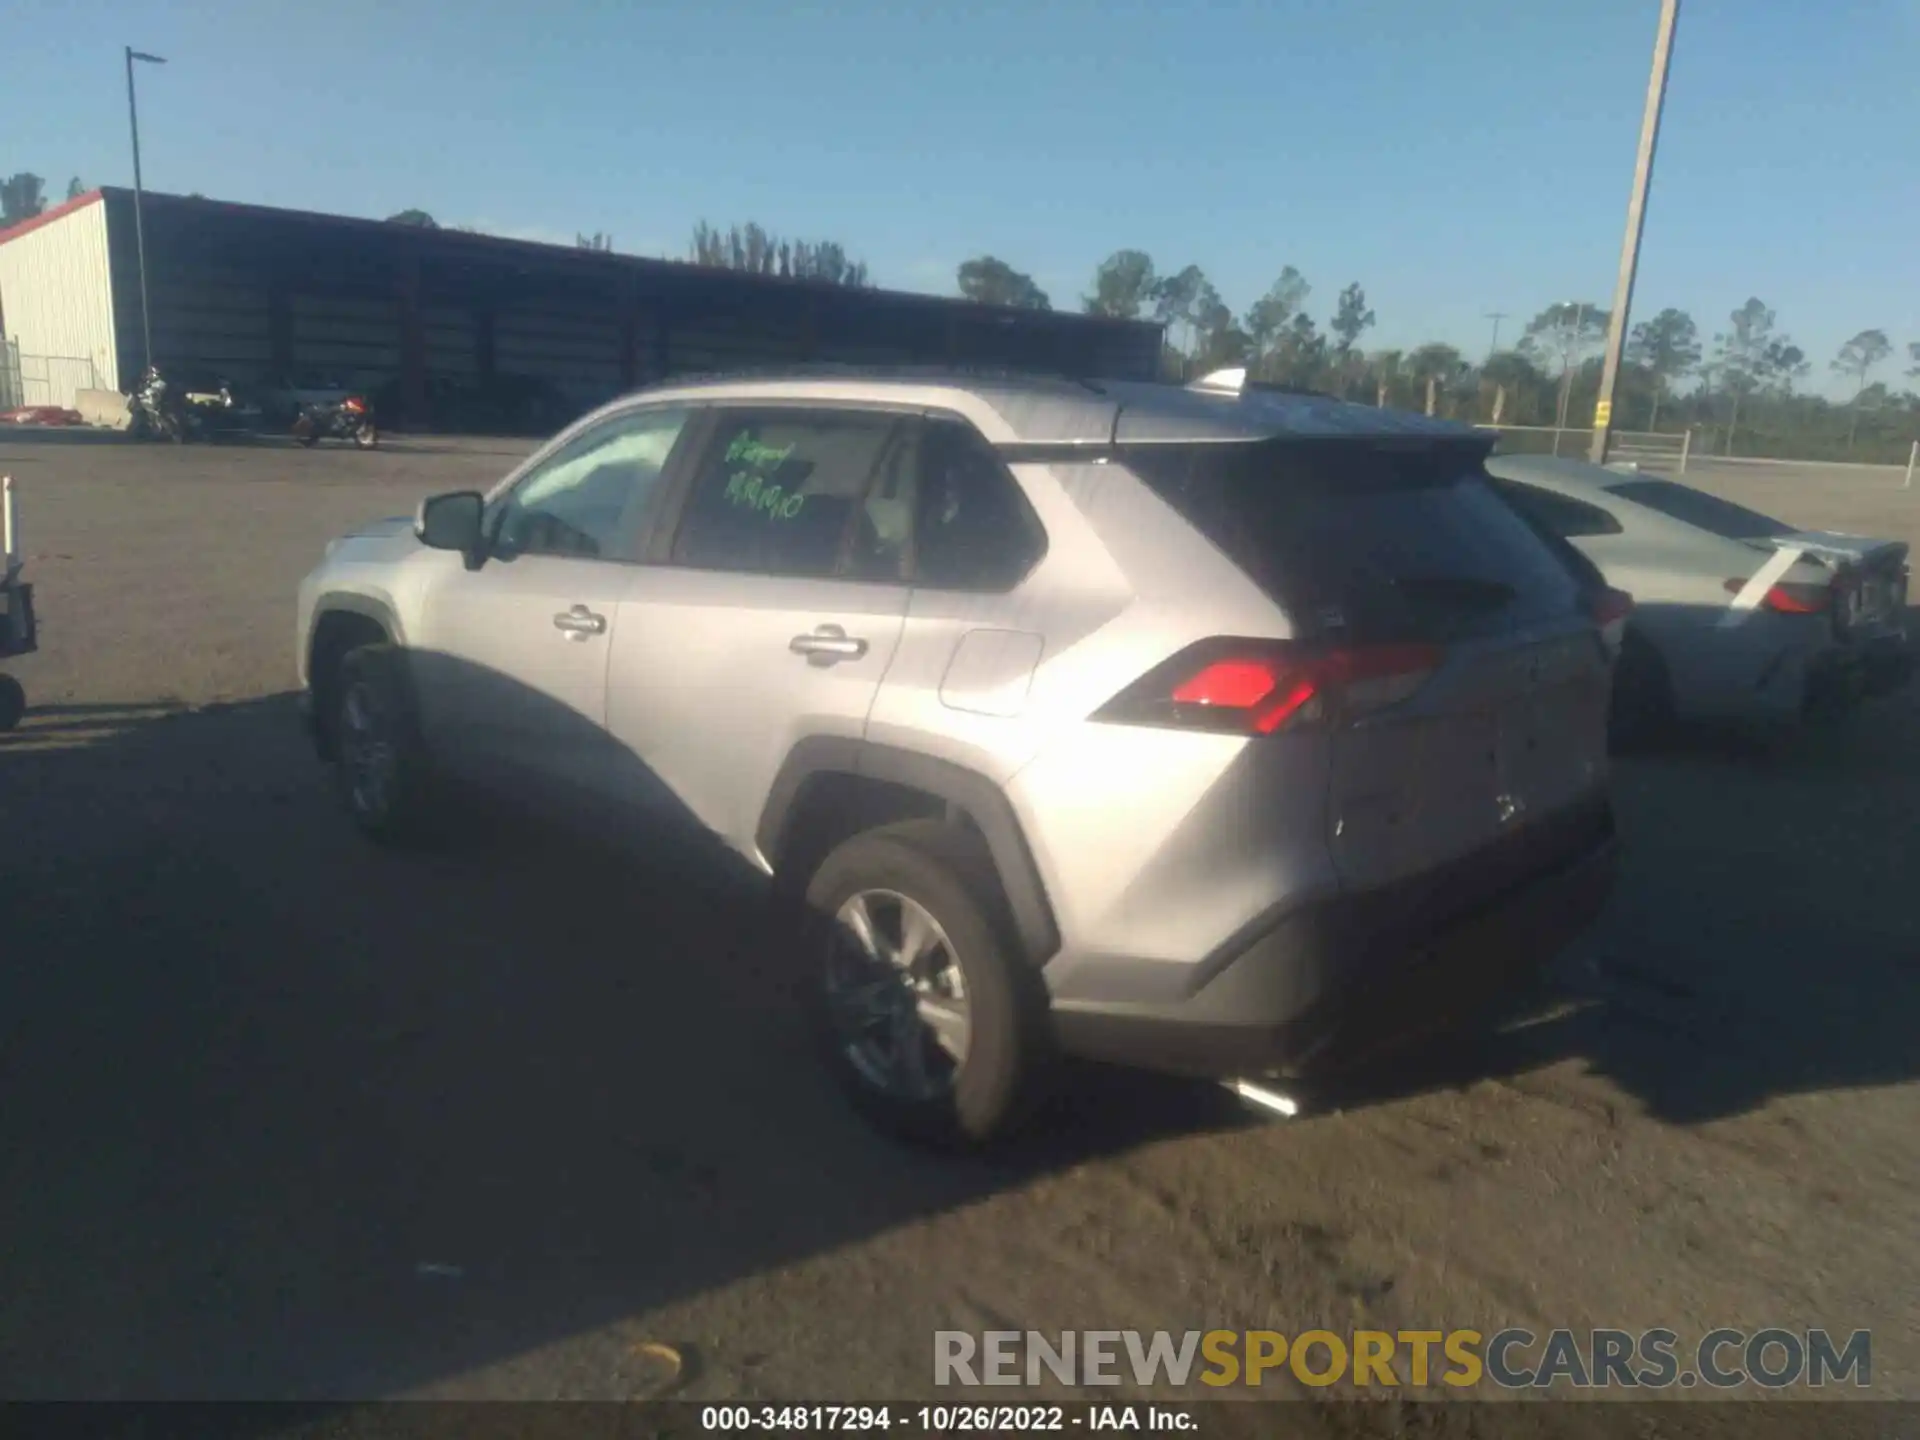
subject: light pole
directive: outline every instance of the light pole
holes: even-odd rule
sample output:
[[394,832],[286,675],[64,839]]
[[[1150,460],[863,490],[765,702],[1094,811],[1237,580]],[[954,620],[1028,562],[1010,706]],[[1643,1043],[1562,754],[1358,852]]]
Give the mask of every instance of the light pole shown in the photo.
[[1610,440],[1612,400],[1622,355],[1637,266],[1638,251],[1644,226],[1645,209],[1667,83],[1668,71],[1680,0],[1663,0],[1644,112],[1633,187],[1629,204],[1599,394],[1596,403],[1590,459],[1594,464],[1605,464]]
[[1498,340],[1501,321],[1507,316],[1507,312],[1490,312],[1483,316],[1492,322],[1492,331],[1488,355],[1489,360],[1498,350]]
[[1563,371],[1556,408],[1556,423],[1552,455],[1559,457],[1564,432],[1566,428],[1571,390],[1571,368],[1573,356],[1581,343],[1589,302],[1563,301],[1558,307],[1563,313],[1572,312],[1572,324],[1563,328],[1562,353]]
[[137,258],[142,327],[143,369],[153,364],[143,226],[142,184],[134,77],[135,61],[154,64],[166,64],[163,58],[125,47],[125,58],[134,177],[134,203]]

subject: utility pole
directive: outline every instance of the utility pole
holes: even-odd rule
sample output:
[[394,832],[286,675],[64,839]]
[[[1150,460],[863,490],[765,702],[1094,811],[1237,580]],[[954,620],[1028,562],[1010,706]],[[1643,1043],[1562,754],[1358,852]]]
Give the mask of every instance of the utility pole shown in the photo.
[[124,47],[134,176],[134,205],[137,258],[142,325],[143,369],[154,364],[151,337],[143,224],[142,186],[134,76],[135,61],[157,64],[167,63],[163,58]]
[[1498,352],[1498,340],[1501,322],[1507,316],[1507,312],[1490,312],[1483,316],[1492,322],[1492,332],[1488,354],[1489,359]]
[[1596,465],[1606,462],[1610,439],[1612,402],[1624,345],[1644,223],[1647,198],[1667,84],[1669,66],[1680,0],[1663,0],[1643,118],[1633,187],[1630,199],[1599,394],[1596,405],[1590,459]]
[[1557,305],[1564,321],[1570,314],[1572,323],[1560,326],[1562,371],[1556,406],[1555,431],[1552,454],[1558,458],[1569,417],[1573,358],[1581,348],[1589,302],[1568,300]]

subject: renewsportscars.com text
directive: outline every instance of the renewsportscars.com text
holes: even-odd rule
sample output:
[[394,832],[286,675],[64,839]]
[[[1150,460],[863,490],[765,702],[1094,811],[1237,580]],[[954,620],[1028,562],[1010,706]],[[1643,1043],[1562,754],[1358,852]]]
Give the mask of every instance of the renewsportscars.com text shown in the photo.
[[1773,1327],[1755,1330],[1715,1329],[1688,1344],[1675,1330],[1555,1329],[1541,1336],[1520,1327],[1497,1330],[1304,1331],[1291,1336],[1277,1331],[936,1331],[935,1384],[942,1386],[1035,1386],[1051,1380],[1070,1385],[1256,1386],[1286,1377],[1315,1388],[1344,1384],[1365,1388],[1493,1385],[1502,1389],[1691,1388],[1870,1386],[1871,1333],[1860,1329],[1839,1337],[1826,1330]]

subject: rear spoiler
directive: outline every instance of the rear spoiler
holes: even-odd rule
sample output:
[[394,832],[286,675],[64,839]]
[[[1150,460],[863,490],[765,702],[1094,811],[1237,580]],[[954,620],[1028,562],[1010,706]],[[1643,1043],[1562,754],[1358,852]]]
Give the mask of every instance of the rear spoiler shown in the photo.
[[1782,552],[1791,551],[1798,557],[1811,558],[1836,569],[1849,565],[1868,567],[1878,564],[1898,564],[1906,560],[1910,549],[1906,542],[1819,531],[1807,531],[1760,538],[1754,542]]

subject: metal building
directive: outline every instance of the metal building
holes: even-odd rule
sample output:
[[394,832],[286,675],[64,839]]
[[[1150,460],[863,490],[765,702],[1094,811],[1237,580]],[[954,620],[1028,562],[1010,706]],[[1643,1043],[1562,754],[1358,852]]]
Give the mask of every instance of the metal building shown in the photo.
[[[406,420],[428,424],[438,394],[513,377],[550,386],[578,410],[670,374],[789,362],[948,363],[1044,370],[1087,378],[1150,378],[1157,372],[1161,327],[1150,323],[977,305],[968,301],[784,279],[485,235],[146,192],[142,205],[153,349],[162,368],[217,373],[241,386],[322,373],[354,388],[387,392]],[[8,384],[6,349],[17,351],[9,403],[72,405],[78,389],[128,390],[144,366],[132,191],[108,187],[80,197],[0,234],[0,383]]]

